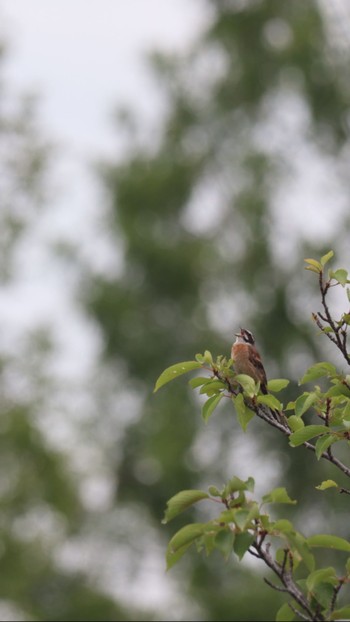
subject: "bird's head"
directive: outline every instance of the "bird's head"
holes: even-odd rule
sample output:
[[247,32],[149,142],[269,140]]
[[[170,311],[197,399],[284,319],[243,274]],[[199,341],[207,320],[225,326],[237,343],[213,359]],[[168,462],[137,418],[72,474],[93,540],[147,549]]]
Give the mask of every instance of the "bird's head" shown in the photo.
[[249,330],[242,328],[240,328],[240,332],[239,333],[235,333],[236,338],[237,336],[236,343],[244,343],[248,344],[253,345],[255,344],[255,340],[253,334]]

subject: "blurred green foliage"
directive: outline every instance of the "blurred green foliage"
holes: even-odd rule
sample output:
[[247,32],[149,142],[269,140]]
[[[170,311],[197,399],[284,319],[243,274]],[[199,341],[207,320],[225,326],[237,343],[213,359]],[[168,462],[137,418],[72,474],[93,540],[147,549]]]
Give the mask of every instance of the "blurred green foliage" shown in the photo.
[[[147,142],[130,135],[127,154],[104,167],[103,178],[110,200],[109,228],[123,242],[125,262],[121,277],[95,279],[87,294],[88,306],[104,332],[107,358],[125,364],[131,382],[144,398],[141,416],[128,427],[116,468],[117,502],[124,505],[137,500],[159,522],[167,499],[182,488],[197,488],[202,481],[221,482],[229,472],[237,429],[223,408],[206,435],[199,429],[198,409],[182,382],[155,397],[151,393],[156,378],[164,368],[178,361],[193,359],[195,353],[207,348],[214,353],[228,355],[235,330],[241,325],[249,327],[257,337],[270,376],[300,378],[308,365],[320,358],[322,345],[314,337],[309,315],[315,289],[302,273],[303,257],[340,247],[347,224],[346,216],[336,229],[337,242],[333,243],[334,227],[330,227],[326,242],[318,233],[317,206],[302,230],[292,234],[288,209],[283,198],[298,181],[296,163],[305,145],[317,158],[329,158],[330,173],[346,161],[348,101],[349,82],[344,72],[348,58],[347,51],[337,55],[318,3],[266,1],[238,2],[227,0],[205,4],[209,17],[207,29],[189,53],[170,58],[160,52],[152,56],[152,64],[166,102],[167,116]],[[195,597],[205,620],[271,620],[277,608],[277,595],[261,591],[261,576],[253,570],[194,556],[183,568],[182,585],[188,596]],[[256,422],[254,463],[268,464],[271,452],[279,464],[277,482],[285,484],[291,495],[297,495],[301,505],[291,509],[301,529],[306,517],[315,512],[319,522],[325,508],[312,487],[328,471],[302,451],[288,452],[285,442]],[[157,467],[149,482],[139,468],[140,461]]]
[[[8,333],[6,323],[2,326],[0,349],[0,612],[2,619],[33,620],[125,620],[139,616],[127,611],[112,598],[90,583],[85,573],[63,567],[59,560],[61,548],[74,535],[81,531],[86,519],[86,511],[81,501],[79,487],[65,455],[53,448],[43,429],[42,418],[48,415],[51,390],[47,365],[53,347],[45,327],[19,339]],[[3,79],[3,49],[1,55],[0,162],[0,187],[1,197],[0,220],[0,284],[2,301],[16,290],[16,283],[21,267],[21,245],[30,228],[34,226],[47,198],[48,181],[47,176],[52,151],[40,132],[34,99],[19,96],[11,92]],[[23,304],[23,315],[28,310]]]
[[[290,451],[285,442],[254,420],[254,443],[247,443],[227,409],[215,415],[204,431],[197,404],[182,381],[155,396],[151,393],[159,372],[176,361],[189,359],[205,349],[228,356],[236,327],[246,325],[255,333],[270,377],[290,377],[295,382],[320,355],[322,342],[315,340],[308,317],[314,294],[310,282],[301,272],[303,257],[343,248],[348,232],[348,215],[334,217],[332,203],[329,208],[329,231],[318,233],[318,206],[298,231],[290,227],[290,195],[298,186],[300,157],[305,166],[322,161],[342,192],[347,192],[348,114],[349,90],[347,48],[338,55],[317,2],[207,0],[208,26],[190,52],[172,58],[156,52],[150,60],[164,98],[166,117],[146,141],[130,133],[124,155],[103,166],[102,182],[108,194],[109,215],[106,227],[124,251],[123,271],[117,278],[85,274],[83,282],[86,305],[104,337],[106,360],[115,376],[115,393],[105,394],[98,424],[115,444],[105,457],[114,468],[116,512],[96,524],[110,551],[128,547],[127,563],[117,570],[143,589],[138,572],[151,547],[165,549],[170,530],[160,524],[167,499],[181,489],[203,487],[210,481],[220,483],[249,462],[264,466],[300,503],[290,509],[301,530],[326,519],[334,532],[347,528],[342,511],[346,500],[336,496],[331,509],[312,487],[332,475],[299,449]],[[77,477],[65,455],[53,449],[40,426],[40,415],[48,409],[50,389],[40,374],[47,362],[40,344],[33,342],[28,356],[20,347],[11,361],[1,348],[0,485],[1,568],[0,599],[15,605],[23,617],[44,620],[102,620],[161,619],[161,613],[134,610],[134,599],[126,595],[122,605],[102,591],[90,574],[64,568],[58,561],[60,549],[72,537],[98,537],[81,497]],[[45,202],[50,149],[40,134],[32,99],[7,101],[6,85],[1,81],[0,140],[1,199],[0,222],[0,279],[5,288],[15,274],[17,249],[27,228]],[[163,605],[170,619],[237,620],[271,620],[278,607],[278,597],[264,585],[258,568],[222,562],[220,558],[190,557],[172,577],[179,589],[178,607]],[[125,382],[124,391],[137,401],[138,416],[116,390]],[[120,422],[109,418],[108,406],[119,408]],[[91,395],[99,390],[97,382],[87,387]]]

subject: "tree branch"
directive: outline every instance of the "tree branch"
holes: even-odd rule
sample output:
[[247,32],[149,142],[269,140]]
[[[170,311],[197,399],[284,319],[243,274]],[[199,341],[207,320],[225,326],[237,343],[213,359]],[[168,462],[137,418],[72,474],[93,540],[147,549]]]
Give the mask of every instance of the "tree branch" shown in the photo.
[[[282,566],[273,559],[269,552],[269,543],[264,547],[256,539],[252,545],[256,552],[254,554],[260,558],[277,576],[281,582],[283,587],[276,586],[268,580],[264,579],[266,583],[272,587],[272,588],[282,592],[288,593],[293,599],[302,609],[306,615],[302,619],[315,622],[322,622],[324,618],[321,613],[313,612],[309,605],[307,599],[299,587],[293,579],[291,571],[287,571],[285,562]],[[252,552],[249,548],[249,552],[252,553]]]

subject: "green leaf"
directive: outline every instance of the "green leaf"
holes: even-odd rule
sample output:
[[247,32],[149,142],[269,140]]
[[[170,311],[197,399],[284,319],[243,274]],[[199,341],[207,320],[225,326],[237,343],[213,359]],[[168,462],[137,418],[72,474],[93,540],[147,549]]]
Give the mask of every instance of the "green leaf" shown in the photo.
[[317,274],[319,274],[321,270],[311,265],[309,265],[305,267],[305,269],[313,272]]
[[235,476],[225,485],[223,496],[226,497],[235,492],[241,491],[245,491],[254,492],[254,483],[255,485],[254,479],[250,477],[245,481]]
[[346,606],[344,607],[333,611],[330,617],[330,620],[346,620],[350,618],[350,606]]
[[176,378],[185,373],[194,369],[201,368],[202,364],[197,361],[185,361],[187,362],[178,363],[169,367],[163,371],[157,380],[155,385],[154,392],[158,391],[161,387]]
[[316,436],[318,436],[325,433],[325,426],[319,425],[309,425],[302,428],[291,434],[289,438],[289,444],[294,447],[301,445],[305,442]]
[[334,435],[330,434],[326,434],[326,435],[320,437],[317,441],[315,445],[315,453],[318,460],[321,458],[323,452],[327,450],[332,444],[338,440],[338,437]]
[[213,358],[211,352],[207,350],[205,350],[204,355],[204,362],[210,365],[210,367],[213,363]]
[[234,521],[238,528],[243,531],[250,525],[251,521],[259,516],[259,506],[255,501],[250,508],[241,508],[235,511],[234,516]]
[[273,531],[278,531],[284,533],[288,533],[290,532],[295,533],[295,530],[291,522],[287,519],[279,519],[273,523]]
[[321,582],[314,587],[311,594],[314,599],[325,609],[329,609],[331,605],[332,599],[334,595],[334,586],[329,582]]
[[296,416],[297,415],[293,415],[289,417],[288,418],[288,424],[292,431],[294,432],[306,426],[301,418]]
[[324,267],[327,262],[334,256],[334,252],[332,250],[322,256],[320,261],[322,266]]
[[345,286],[348,281],[348,272],[344,269],[339,269],[334,272],[332,270],[330,273],[331,277],[338,281],[344,288]]
[[238,420],[244,432],[245,431],[249,422],[254,416],[255,413],[245,404],[243,395],[240,392],[237,396],[232,398],[237,414]]
[[288,603],[284,603],[280,608],[277,613],[276,616],[276,622],[289,622],[293,620],[295,615],[291,608],[289,607]]
[[167,508],[162,523],[165,524],[192,505],[203,499],[209,499],[209,494],[200,490],[183,490],[172,497],[168,500],[167,504]]
[[322,269],[322,264],[318,261],[314,259],[310,258],[307,258],[303,260],[309,265],[304,269],[308,269],[317,272],[315,273],[320,273]]
[[326,397],[336,397],[342,395],[346,397],[350,398],[350,391],[348,387],[344,384],[341,382],[337,382],[334,386],[329,389],[326,394]]
[[317,535],[311,536],[306,540],[309,546],[314,547],[318,547],[327,548],[346,551],[350,551],[350,542],[340,537],[326,534],[321,534]]
[[222,398],[223,397],[223,393],[219,393],[209,398],[204,404],[202,410],[202,416],[205,422],[207,422],[207,421],[215,409]]
[[290,381],[286,379],[272,379],[268,381],[267,386],[268,391],[273,392],[278,392],[285,388],[288,385]]
[[306,585],[309,591],[311,591],[320,583],[331,583],[334,587],[338,582],[338,581],[334,567],[328,567],[326,568],[322,568],[314,571],[310,573],[306,580]]
[[309,571],[312,572],[315,568],[315,560],[313,555],[310,550],[310,548],[305,537],[298,532],[290,532],[286,535],[289,541],[292,548],[296,550],[300,556],[301,559]]
[[317,486],[315,488],[322,491],[327,489],[331,487],[338,487],[338,485],[334,480],[328,479],[329,480],[324,480]]
[[236,533],[235,540],[233,546],[234,551],[240,560],[242,559],[244,555],[247,551],[254,540],[254,536],[246,532]]
[[208,377],[201,377],[197,376],[199,377],[195,377],[189,380],[188,384],[190,385],[192,389],[194,389],[207,383],[211,382],[212,379]]
[[295,403],[295,415],[299,417],[301,417],[311,406],[316,400],[317,398],[317,394],[315,393],[303,393],[302,395],[298,397]]
[[214,545],[224,556],[226,560],[232,552],[235,538],[235,534],[228,528],[220,530],[216,535],[214,541]]
[[208,528],[207,524],[197,523],[189,524],[180,529],[171,539],[168,545],[166,555],[167,569],[169,569],[181,558],[188,548],[195,540],[203,535]]
[[289,497],[288,493],[284,487],[279,487],[274,489],[269,493],[262,497],[262,503],[277,503],[296,504],[297,502]]
[[299,383],[301,385],[314,380],[321,377],[325,376],[329,377],[336,374],[336,370],[335,366],[330,363],[326,362],[319,362],[308,369],[302,378]]
[[222,390],[227,388],[225,384],[221,381],[216,379],[215,380],[211,380],[203,386],[202,387],[199,394],[203,394],[213,392],[217,393]]
[[214,497],[221,497],[222,493],[218,488],[212,485],[208,487],[208,490],[209,494]]
[[243,389],[243,390],[249,397],[253,397],[257,392],[257,387],[255,382],[253,378],[245,374],[237,374],[234,379],[240,384]]
[[282,410],[282,405],[276,397],[272,395],[259,395],[257,398],[257,403],[260,404],[264,404],[268,406],[270,408],[274,410]]
[[350,288],[347,288],[346,291],[349,302],[350,302]]

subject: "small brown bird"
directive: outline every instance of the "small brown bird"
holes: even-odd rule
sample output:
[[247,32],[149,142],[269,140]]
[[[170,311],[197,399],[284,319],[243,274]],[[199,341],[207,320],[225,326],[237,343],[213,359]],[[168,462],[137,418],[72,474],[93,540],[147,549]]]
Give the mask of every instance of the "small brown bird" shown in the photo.
[[231,356],[234,361],[235,370],[237,374],[245,374],[253,378],[255,382],[260,382],[260,388],[262,393],[267,394],[267,379],[265,370],[261,360],[260,354],[255,346],[255,340],[252,333],[249,330],[240,328],[240,333],[236,333],[236,341],[233,343],[231,351]]

